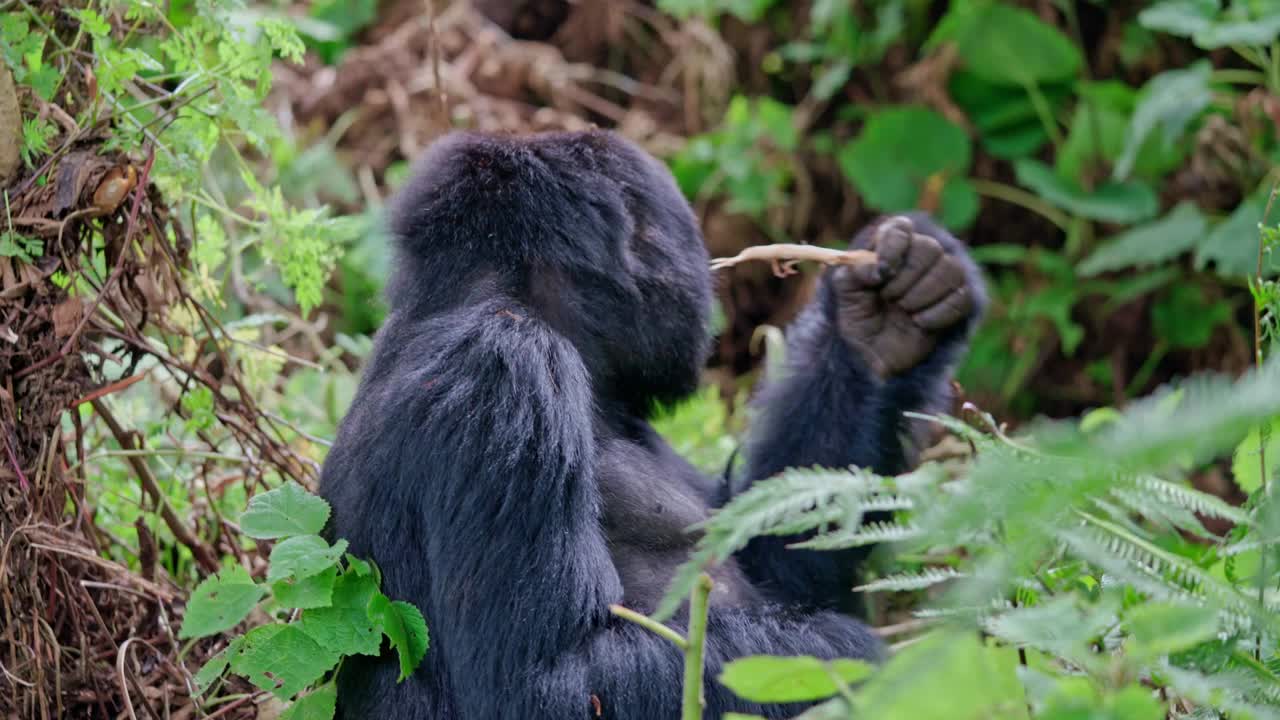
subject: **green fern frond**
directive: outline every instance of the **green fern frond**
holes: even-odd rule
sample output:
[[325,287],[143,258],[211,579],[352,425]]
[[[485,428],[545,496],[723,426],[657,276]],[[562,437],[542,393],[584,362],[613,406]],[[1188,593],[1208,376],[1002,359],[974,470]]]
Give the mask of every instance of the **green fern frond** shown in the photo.
[[1191,487],[1148,475],[1138,475],[1132,481],[1133,487],[1142,492],[1143,497],[1159,499],[1169,506],[1177,507],[1206,516],[1229,521],[1238,525],[1250,524],[1250,518],[1245,511],[1224,501],[1217,496],[1197,490]]
[[679,568],[653,617],[660,620],[669,618],[693,589],[701,570],[707,566],[723,561],[745,546],[752,538],[763,535],[793,535],[832,525],[860,522],[863,512],[880,509],[895,510],[910,507],[910,501],[892,494],[889,484],[881,477],[861,469],[831,470],[813,468],[789,470],[775,477],[758,482],[733,499],[698,527],[703,533],[690,560]]
[[1180,695],[1197,704],[1211,706],[1225,711],[1230,717],[1255,720],[1280,720],[1280,709],[1258,701],[1256,694],[1259,684],[1246,674],[1236,670],[1211,673],[1203,673],[1170,666],[1166,666],[1159,671],[1167,680],[1170,687]]
[[930,567],[917,572],[902,573],[889,576],[856,587],[855,591],[868,592],[897,592],[922,590],[966,575],[952,568],[938,567]]
[[822,534],[806,541],[789,545],[788,547],[818,550],[836,550],[885,543],[899,542],[917,538],[921,535],[919,528],[912,524],[901,524],[893,522],[871,522],[859,526],[842,528],[838,531]]

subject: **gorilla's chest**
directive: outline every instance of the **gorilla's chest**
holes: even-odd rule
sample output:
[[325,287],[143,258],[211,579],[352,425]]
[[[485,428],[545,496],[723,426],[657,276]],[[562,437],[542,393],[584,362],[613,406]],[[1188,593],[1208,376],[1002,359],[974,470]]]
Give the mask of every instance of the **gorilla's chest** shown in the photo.
[[[624,588],[624,604],[643,612],[651,611],[665,591],[674,572],[689,556],[700,534],[689,527],[707,518],[710,509],[696,487],[701,480],[693,468],[681,462],[671,462],[638,445],[625,441],[609,441],[601,445],[597,457],[596,472],[602,500],[601,525],[607,536],[611,553]],[[755,593],[734,563],[729,561],[712,572],[717,584],[712,597],[718,605],[747,605]]]

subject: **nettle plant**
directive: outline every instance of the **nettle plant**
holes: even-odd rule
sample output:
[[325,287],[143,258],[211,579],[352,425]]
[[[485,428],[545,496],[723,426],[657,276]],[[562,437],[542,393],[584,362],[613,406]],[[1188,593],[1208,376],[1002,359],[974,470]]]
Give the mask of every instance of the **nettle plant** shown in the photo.
[[[954,718],[1137,720],[1172,718],[1280,718],[1280,506],[1271,479],[1280,465],[1280,436],[1270,431],[1280,419],[1280,363],[1273,362],[1240,380],[1198,378],[1134,404],[1124,412],[1109,410],[1076,421],[1048,424],[1016,440],[1005,435],[990,417],[976,412],[971,424],[935,417],[976,449],[976,459],[955,464],[931,463],[900,477],[881,477],[860,470],[791,470],[736,497],[707,522],[693,560],[682,569],[655,618],[667,618],[698,585],[704,568],[729,556],[757,535],[789,536],[816,531],[801,547],[824,549],[889,544],[898,558],[879,578],[869,578],[861,591],[933,596],[914,598],[913,638],[895,646],[891,659],[881,669],[847,661],[821,662],[811,658],[746,658],[729,664],[718,680],[742,696],[759,702],[828,701],[803,718],[949,719]],[[1242,508],[1188,485],[1189,473],[1224,455],[1232,456],[1236,480],[1253,491]],[[1206,517],[1234,528],[1220,536],[1205,529]],[[888,514],[886,521],[862,523],[867,513]]]
[[334,717],[336,698],[335,677],[344,656],[381,654],[384,638],[399,657],[401,682],[410,675],[426,655],[429,634],[422,613],[410,603],[391,600],[379,590],[380,576],[375,566],[347,553],[345,539],[331,544],[319,535],[330,515],[330,506],[291,481],[274,490],[253,496],[239,523],[242,532],[253,539],[274,541],[265,579],[255,580],[243,567],[233,564],[201,582],[189,599],[179,638],[192,640],[226,633],[248,620],[257,626],[232,638],[226,648],[209,659],[194,677],[199,691],[208,695],[228,672],[240,676],[282,700],[293,700],[281,720],[314,720]]

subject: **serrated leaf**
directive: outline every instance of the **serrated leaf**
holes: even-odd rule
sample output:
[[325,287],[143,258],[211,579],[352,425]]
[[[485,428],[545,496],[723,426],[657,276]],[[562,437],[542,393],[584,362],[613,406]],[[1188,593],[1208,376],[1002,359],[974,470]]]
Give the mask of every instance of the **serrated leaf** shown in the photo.
[[341,575],[335,583],[330,607],[305,610],[301,621],[304,631],[323,646],[343,655],[377,655],[380,649],[383,629],[381,619],[372,617],[369,608],[371,599],[379,593],[374,578],[370,575],[362,575],[349,572]]
[[295,624],[277,623],[256,628],[248,632],[231,655],[230,670],[245,677],[256,686],[282,699],[291,698],[319,679],[336,665],[340,656],[322,646]]
[[1115,270],[1156,265],[1172,259],[1191,249],[1207,235],[1208,221],[1192,202],[1182,202],[1161,219],[1133,228],[1114,237],[1100,246],[1078,266],[1080,273],[1085,276],[1092,276]]
[[351,572],[361,575],[369,575],[373,574],[373,567],[369,562],[355,556],[348,554],[346,557],[346,561]]
[[257,539],[272,539],[320,533],[328,519],[330,512],[329,504],[321,498],[309,493],[292,480],[277,489],[256,495],[250,499],[248,508],[240,517],[239,523],[242,533]]
[[1113,180],[1125,180],[1132,172],[1140,150],[1152,132],[1160,127],[1164,144],[1169,146],[1180,140],[1190,122],[1208,107],[1213,97],[1209,83],[1213,67],[1207,60],[1198,62],[1187,68],[1163,72],[1150,80],[1143,88],[1140,100],[1131,120],[1123,151],[1115,166]]
[[239,566],[231,566],[218,575],[207,578],[199,584],[189,599],[179,634],[180,639],[206,637],[229,629],[240,623],[266,593],[265,589],[254,583],[246,570]]
[[[841,148],[838,157],[841,168],[869,204],[884,212],[897,212],[917,208],[927,181],[939,175],[948,179],[948,186],[967,175],[971,157],[970,142],[963,130],[932,110],[918,107],[900,107],[881,111],[869,118],[858,138]],[[976,197],[970,197],[971,187],[954,186],[950,200],[955,220],[966,222],[972,219],[976,206]]]
[[272,596],[281,607],[305,609],[328,607],[331,603],[334,585],[338,575],[338,568],[334,566],[318,574],[300,579],[291,576],[272,584]]
[[809,702],[828,698],[840,692],[836,678],[846,686],[862,681],[872,673],[872,667],[864,661],[844,659],[825,661],[809,656],[788,657],[754,656],[733,660],[727,664],[718,679],[738,696],[754,702],[769,703]]
[[336,712],[336,686],[332,683],[327,683],[294,702],[280,715],[279,720],[332,720]]
[[1158,210],[1158,198],[1148,185],[1136,181],[1103,183],[1092,191],[1085,191],[1072,181],[1067,180],[1042,163],[1028,158],[1015,160],[1015,172],[1019,183],[1029,188],[1054,205],[1079,216],[1095,220],[1120,224],[1129,224],[1145,220],[1155,215]]
[[411,675],[425,656],[428,645],[428,635],[426,623],[420,611],[411,604],[401,601],[393,602],[380,593],[373,597],[369,607],[369,616],[381,622],[383,630],[398,653],[400,668],[399,680],[402,681]]
[[332,547],[322,538],[317,535],[302,535],[288,538],[276,544],[271,551],[267,578],[269,582],[275,582],[290,577],[302,579],[315,575],[335,565],[341,558],[347,547],[347,541],[339,539]]

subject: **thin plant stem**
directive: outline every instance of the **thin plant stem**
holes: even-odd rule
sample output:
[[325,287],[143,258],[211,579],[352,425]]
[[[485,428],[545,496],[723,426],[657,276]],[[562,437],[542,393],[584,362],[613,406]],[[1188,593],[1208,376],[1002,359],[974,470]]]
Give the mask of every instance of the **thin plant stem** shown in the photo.
[[691,596],[688,641],[688,645],[685,651],[685,662],[682,713],[681,720],[702,720],[705,703],[704,690],[704,662],[706,635],[708,620],[708,600],[713,584],[709,574],[703,573],[699,577]]
[[616,616],[636,624],[670,641],[683,651],[687,651],[688,643],[684,637],[664,624],[628,608],[616,604],[609,607],[610,612]]
[[1068,230],[1070,219],[1066,214],[1031,193],[1016,187],[996,181],[974,178],[970,178],[969,182],[978,194],[987,197],[1004,201],[1026,209],[1039,215],[1055,225],[1064,232]]
[[[1259,227],[1258,248],[1254,280],[1256,287],[1254,291],[1254,344],[1255,364],[1260,368],[1263,363],[1261,318],[1263,309],[1257,294],[1261,291],[1263,280],[1262,272],[1266,241],[1264,230],[1278,192],[1280,192],[1280,184],[1273,184]],[[1263,497],[1269,493],[1266,448],[1270,424],[1266,424],[1258,428],[1258,450]],[[1265,602],[1265,593],[1267,566],[1267,553],[1263,553],[1260,566],[1258,590],[1258,603],[1262,606]],[[1258,636],[1254,651],[1256,659],[1261,660],[1261,636]]]

